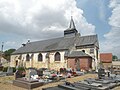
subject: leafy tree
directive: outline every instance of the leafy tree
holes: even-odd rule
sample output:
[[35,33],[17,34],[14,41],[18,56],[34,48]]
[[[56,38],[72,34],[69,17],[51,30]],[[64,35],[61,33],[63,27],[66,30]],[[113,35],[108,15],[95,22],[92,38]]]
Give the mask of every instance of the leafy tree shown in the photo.
[[112,58],[113,61],[117,61],[118,59],[119,58],[115,55],[113,55]]
[[9,61],[10,59],[10,55],[17,49],[9,49],[5,51],[3,57],[7,60]]

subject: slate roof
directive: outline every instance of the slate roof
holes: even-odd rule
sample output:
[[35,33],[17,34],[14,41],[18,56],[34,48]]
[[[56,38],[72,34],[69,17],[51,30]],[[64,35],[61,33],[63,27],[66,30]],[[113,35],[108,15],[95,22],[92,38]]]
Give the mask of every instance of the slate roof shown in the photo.
[[87,54],[81,51],[74,51],[68,52],[66,51],[64,56],[67,57],[92,57]]
[[33,42],[27,43],[25,46],[20,48],[11,54],[16,54],[20,53],[18,54],[22,53],[37,52],[44,52],[54,50],[62,50],[69,49],[71,45],[72,46],[74,42],[74,37],[70,38],[66,38],[62,37],[60,38],[58,38],[46,40]]
[[91,35],[87,36],[82,36],[79,38],[78,39],[76,45],[77,46],[92,45],[93,44],[97,46],[99,49],[99,45],[97,35]]
[[71,18],[69,28],[64,31],[64,35],[66,35],[77,34],[78,32],[76,29],[75,24],[73,20],[72,15]]
[[78,46],[85,45],[89,45],[94,44],[94,45],[96,44],[97,47],[99,47],[99,45],[95,43],[97,43],[98,43],[97,36],[98,35],[92,35],[88,36],[83,36],[69,37],[65,38],[67,37],[63,37],[51,39],[41,41],[31,42],[26,44],[25,46],[21,47],[11,54],[20,54],[25,53],[40,52],[45,52],[55,50],[53,51],[58,50],[56,51],[61,50],[68,50],[75,45]]

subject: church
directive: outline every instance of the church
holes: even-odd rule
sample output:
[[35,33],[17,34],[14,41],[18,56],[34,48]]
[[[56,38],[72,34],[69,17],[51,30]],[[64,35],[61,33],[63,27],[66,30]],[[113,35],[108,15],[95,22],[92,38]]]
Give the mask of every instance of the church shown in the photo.
[[45,40],[33,42],[28,42],[11,54],[10,66],[13,67],[22,66],[27,68],[31,67],[40,68],[45,68],[58,70],[61,68],[71,68],[75,70],[97,70],[98,65],[99,61],[99,44],[97,35],[95,35],[81,36],[81,35],[76,28],[72,17],[71,16],[70,24],[68,28],[69,29],[64,30],[64,36],[62,37]]

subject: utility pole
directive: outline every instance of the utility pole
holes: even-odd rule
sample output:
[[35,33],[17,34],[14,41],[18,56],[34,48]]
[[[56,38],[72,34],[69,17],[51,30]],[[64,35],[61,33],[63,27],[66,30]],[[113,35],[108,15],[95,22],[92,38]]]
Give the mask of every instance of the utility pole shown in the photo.
[[3,54],[3,52],[4,42],[2,42],[2,45],[1,50]]
[[3,52],[4,42],[2,42],[1,50],[0,55],[0,64],[1,66],[1,61]]

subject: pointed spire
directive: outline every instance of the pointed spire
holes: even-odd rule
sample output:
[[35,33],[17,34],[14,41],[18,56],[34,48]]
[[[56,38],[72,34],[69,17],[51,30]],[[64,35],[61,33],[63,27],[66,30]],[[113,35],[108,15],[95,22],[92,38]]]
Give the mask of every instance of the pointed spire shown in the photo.
[[76,36],[78,32],[76,29],[75,24],[73,20],[72,15],[71,18],[69,28],[64,31],[64,36],[71,37],[72,36]]
[[71,15],[71,19],[69,28],[72,29],[76,29],[72,16]]

